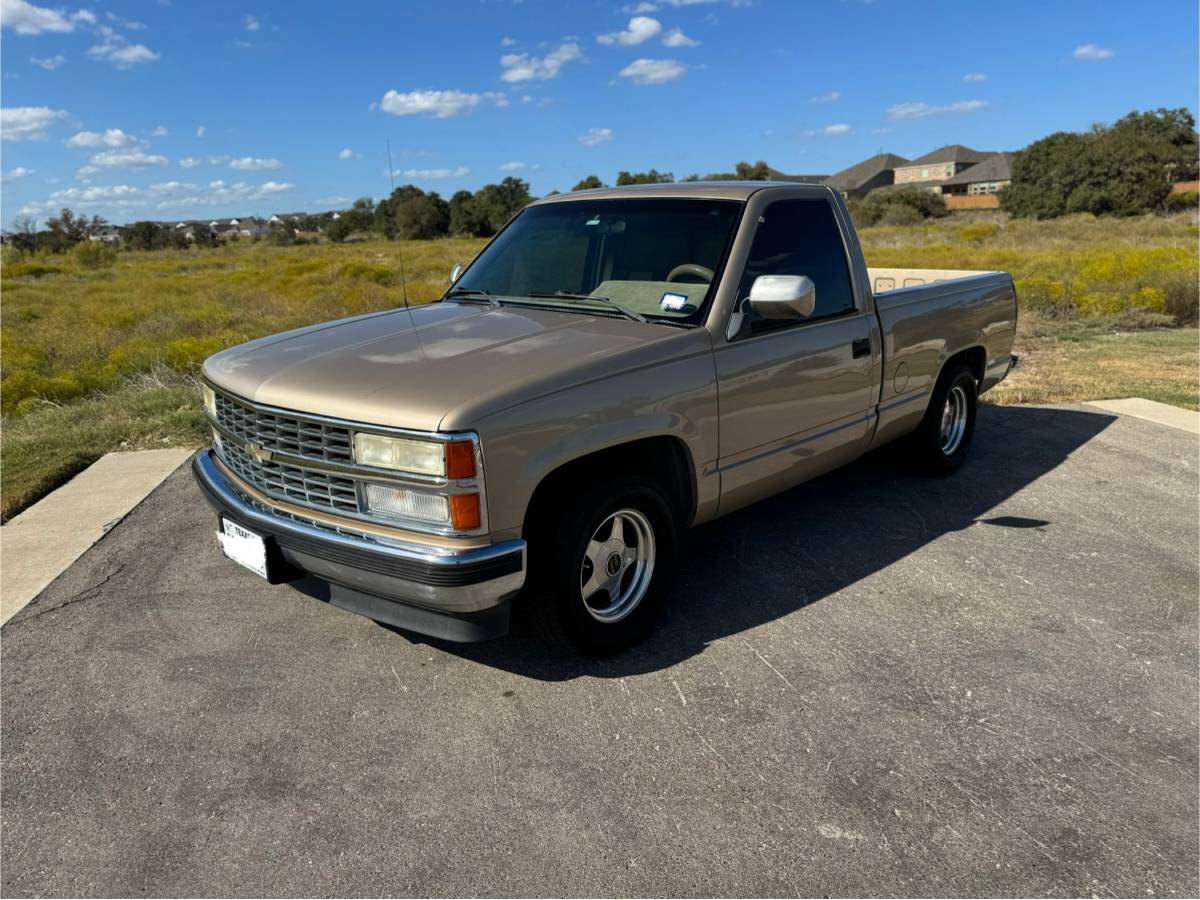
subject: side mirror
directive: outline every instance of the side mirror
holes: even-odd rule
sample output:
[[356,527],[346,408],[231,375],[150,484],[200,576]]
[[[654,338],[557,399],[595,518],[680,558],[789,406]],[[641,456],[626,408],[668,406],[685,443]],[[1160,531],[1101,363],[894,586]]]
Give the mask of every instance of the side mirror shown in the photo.
[[450,275],[450,284],[453,285],[459,278],[463,270],[462,265],[456,263],[452,268]]
[[750,306],[757,315],[765,319],[792,319],[809,317],[815,311],[816,289],[811,279],[806,276],[788,275],[765,275],[755,278],[748,298]]

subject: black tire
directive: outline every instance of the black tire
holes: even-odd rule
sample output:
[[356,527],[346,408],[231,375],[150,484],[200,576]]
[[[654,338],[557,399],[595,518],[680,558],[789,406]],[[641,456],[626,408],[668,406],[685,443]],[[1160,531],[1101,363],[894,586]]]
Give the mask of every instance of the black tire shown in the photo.
[[[976,420],[978,386],[973,372],[967,364],[960,363],[944,370],[936,385],[924,418],[909,440],[910,457],[919,468],[933,475],[949,475],[958,469],[965,459],[970,447]],[[961,424],[961,433],[955,435],[953,426],[947,430],[944,425],[944,415],[958,422],[957,410],[961,407],[965,417]],[[953,409],[947,413],[949,400]]]
[[[635,479],[597,482],[571,490],[556,490],[531,517],[528,539],[528,578],[524,596],[537,629],[553,644],[590,656],[607,656],[621,651],[639,641],[658,617],[674,572],[679,526],[671,503],[662,489],[651,480]],[[638,516],[621,515],[623,529],[636,533],[631,525],[650,527],[653,565],[645,579],[644,591],[628,611],[613,621],[602,621],[596,617],[605,611],[590,612],[583,593],[584,573],[593,571],[593,567],[583,568],[590,542],[601,526],[606,524],[612,536],[610,517],[629,510]],[[608,604],[608,592],[593,594],[592,606]],[[634,580],[636,562],[618,576]],[[630,539],[630,550],[641,544]]]

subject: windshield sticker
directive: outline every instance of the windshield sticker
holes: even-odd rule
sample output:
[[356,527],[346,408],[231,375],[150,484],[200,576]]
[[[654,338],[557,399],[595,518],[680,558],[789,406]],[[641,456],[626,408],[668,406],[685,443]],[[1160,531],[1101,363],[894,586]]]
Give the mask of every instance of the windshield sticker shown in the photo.
[[599,216],[596,216],[584,222],[586,226],[591,226],[598,225],[600,221]]
[[678,311],[683,309],[688,304],[688,295],[670,292],[664,292],[660,300],[660,307],[665,310]]

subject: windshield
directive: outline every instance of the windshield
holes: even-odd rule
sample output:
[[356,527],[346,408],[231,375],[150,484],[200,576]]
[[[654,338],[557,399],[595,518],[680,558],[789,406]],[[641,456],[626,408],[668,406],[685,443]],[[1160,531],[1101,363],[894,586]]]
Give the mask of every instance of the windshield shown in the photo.
[[609,315],[693,324],[701,322],[743,206],[741,202],[724,200],[637,198],[553,203],[526,208],[481,254],[449,291],[465,299],[543,305]]

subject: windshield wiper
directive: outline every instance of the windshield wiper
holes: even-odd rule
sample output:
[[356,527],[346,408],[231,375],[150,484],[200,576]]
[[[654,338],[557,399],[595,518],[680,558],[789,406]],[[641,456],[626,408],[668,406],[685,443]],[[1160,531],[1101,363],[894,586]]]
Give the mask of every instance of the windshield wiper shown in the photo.
[[533,298],[552,298],[587,301],[593,301],[606,305],[620,313],[627,318],[643,323],[648,323],[647,319],[642,315],[619,304],[609,298],[587,294],[559,290],[552,292],[531,292],[527,295]]
[[452,288],[443,295],[442,300],[460,297],[466,298],[475,297],[483,299],[493,307],[499,308],[502,304],[492,293],[484,289],[466,288]]

